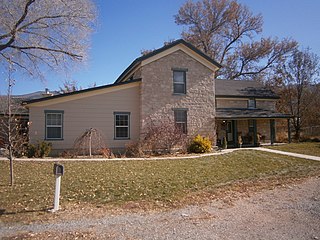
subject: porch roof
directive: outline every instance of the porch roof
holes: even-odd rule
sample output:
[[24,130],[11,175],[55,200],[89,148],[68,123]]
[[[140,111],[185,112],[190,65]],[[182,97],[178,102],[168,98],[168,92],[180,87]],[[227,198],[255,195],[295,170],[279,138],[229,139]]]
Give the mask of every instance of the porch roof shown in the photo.
[[243,119],[264,118],[273,118],[271,119],[278,118],[291,118],[291,115],[287,114],[285,114],[269,110],[260,109],[234,108],[220,108],[216,109],[216,118],[219,119]]

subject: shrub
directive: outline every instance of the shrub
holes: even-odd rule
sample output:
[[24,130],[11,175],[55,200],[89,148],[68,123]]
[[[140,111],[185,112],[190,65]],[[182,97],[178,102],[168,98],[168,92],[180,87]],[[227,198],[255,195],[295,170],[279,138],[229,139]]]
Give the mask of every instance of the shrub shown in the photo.
[[30,144],[28,145],[28,149],[27,154],[28,158],[37,157],[43,158],[48,156],[50,153],[52,148],[52,144],[44,141],[40,142],[37,142],[37,144]]
[[151,120],[148,124],[146,128],[146,132],[144,133],[144,137],[139,143],[136,147],[135,151],[140,155],[141,151],[145,154],[150,154],[154,155],[170,153],[178,149],[180,150],[186,148],[187,139],[187,135],[182,132],[181,128],[177,127],[169,118],[167,119],[159,119],[156,121]]
[[210,138],[199,136],[201,135],[197,135],[192,141],[189,146],[188,151],[194,153],[203,153],[210,152],[212,147],[212,142],[208,139]]
[[131,142],[127,144],[126,143],[125,156],[128,157],[145,157],[145,154],[141,146],[141,143],[139,142]]

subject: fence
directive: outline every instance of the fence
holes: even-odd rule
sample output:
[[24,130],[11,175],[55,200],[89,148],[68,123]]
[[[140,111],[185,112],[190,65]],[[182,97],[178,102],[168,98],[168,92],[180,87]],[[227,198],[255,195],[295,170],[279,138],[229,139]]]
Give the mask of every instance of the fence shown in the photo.
[[314,126],[304,127],[300,130],[303,130],[301,131],[303,136],[308,137],[319,137],[320,135],[320,125],[316,125],[318,126]]

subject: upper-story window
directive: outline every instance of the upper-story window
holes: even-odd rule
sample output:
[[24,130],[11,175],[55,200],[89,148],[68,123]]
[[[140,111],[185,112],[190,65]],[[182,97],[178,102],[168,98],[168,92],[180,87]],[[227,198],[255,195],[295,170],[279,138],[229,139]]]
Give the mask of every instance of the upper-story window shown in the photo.
[[188,70],[183,70],[177,69],[179,70],[173,69],[173,93],[176,94],[186,94],[186,71]]
[[47,110],[45,112],[45,139],[48,140],[63,140],[63,111],[51,110],[53,111]]
[[253,109],[256,108],[256,100],[254,99],[249,99],[248,102],[248,107],[249,109]]

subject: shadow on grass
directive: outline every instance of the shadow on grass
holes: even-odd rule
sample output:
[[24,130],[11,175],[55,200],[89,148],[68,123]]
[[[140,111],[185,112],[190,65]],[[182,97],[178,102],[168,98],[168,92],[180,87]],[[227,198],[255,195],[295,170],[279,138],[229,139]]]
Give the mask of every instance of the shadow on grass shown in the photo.
[[51,209],[53,208],[44,208],[42,209],[26,210],[16,211],[8,212],[7,213],[5,209],[0,209],[0,216],[12,215],[21,214],[30,213],[34,213],[47,212]]

